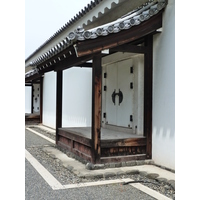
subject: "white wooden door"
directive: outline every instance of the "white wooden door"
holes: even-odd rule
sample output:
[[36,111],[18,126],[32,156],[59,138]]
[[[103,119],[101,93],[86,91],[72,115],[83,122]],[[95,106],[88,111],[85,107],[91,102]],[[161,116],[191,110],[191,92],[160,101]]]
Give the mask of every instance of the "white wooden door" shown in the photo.
[[133,74],[131,69],[132,67],[132,59],[122,61],[106,66],[106,77],[105,81],[106,85],[105,98],[106,122],[107,124],[117,126],[129,128],[132,128],[132,123],[133,101]]

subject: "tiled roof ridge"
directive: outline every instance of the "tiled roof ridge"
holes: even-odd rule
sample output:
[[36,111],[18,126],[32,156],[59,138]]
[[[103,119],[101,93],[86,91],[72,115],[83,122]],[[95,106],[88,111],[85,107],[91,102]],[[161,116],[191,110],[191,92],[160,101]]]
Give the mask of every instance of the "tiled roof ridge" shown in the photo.
[[78,12],[80,13],[78,13],[73,17],[64,25],[55,33],[49,38],[40,46],[30,55],[25,59],[25,62],[29,59],[43,47],[50,42],[57,36],[61,34],[61,33],[72,25],[81,18],[88,12],[92,9],[98,4],[104,0],[94,0],[89,3],[91,4],[86,4],[88,5],[83,8],[85,9],[80,9],[82,10]]
[[112,22],[89,30],[84,31],[83,27],[78,27],[74,32],[70,32],[66,38],[61,41],[55,46],[45,53],[40,56],[28,64],[31,66],[36,66],[42,63],[63,50],[70,46],[76,41],[81,41],[90,39],[94,39],[101,36],[105,36],[112,33],[116,33],[125,29],[128,29],[139,24],[144,21],[155,15],[166,6],[166,0],[149,0],[149,1],[131,12]]

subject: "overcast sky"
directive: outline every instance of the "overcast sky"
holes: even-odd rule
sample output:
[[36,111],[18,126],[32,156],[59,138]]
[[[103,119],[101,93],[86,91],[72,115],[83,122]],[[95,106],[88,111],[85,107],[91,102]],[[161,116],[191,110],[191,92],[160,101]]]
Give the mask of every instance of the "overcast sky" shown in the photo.
[[90,0],[25,0],[25,59],[31,54],[48,39],[59,29],[78,13],[82,9],[89,3],[92,1]]

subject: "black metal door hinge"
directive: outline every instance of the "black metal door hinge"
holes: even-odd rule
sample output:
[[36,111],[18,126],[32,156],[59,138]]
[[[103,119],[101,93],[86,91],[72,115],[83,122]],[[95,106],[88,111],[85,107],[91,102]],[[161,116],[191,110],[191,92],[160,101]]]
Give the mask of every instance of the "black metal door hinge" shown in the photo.
[[134,66],[130,67],[130,73],[133,73],[133,67]]
[[133,82],[131,82],[130,85],[130,89],[133,89]]
[[133,116],[131,114],[130,116],[130,120],[132,123],[133,119]]

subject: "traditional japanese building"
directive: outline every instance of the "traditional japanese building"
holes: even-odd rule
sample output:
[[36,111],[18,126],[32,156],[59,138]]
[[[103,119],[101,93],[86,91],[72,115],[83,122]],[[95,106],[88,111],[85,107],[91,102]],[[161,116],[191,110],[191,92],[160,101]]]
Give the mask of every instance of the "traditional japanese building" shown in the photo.
[[30,113],[36,112],[40,113],[40,122],[44,125],[56,129],[56,145],[70,151],[88,161],[94,163],[121,162],[125,161],[147,159],[153,159],[156,164],[175,169],[175,4],[173,0],[97,0],[92,1],[26,59],[25,72],[26,91],[26,106]]

